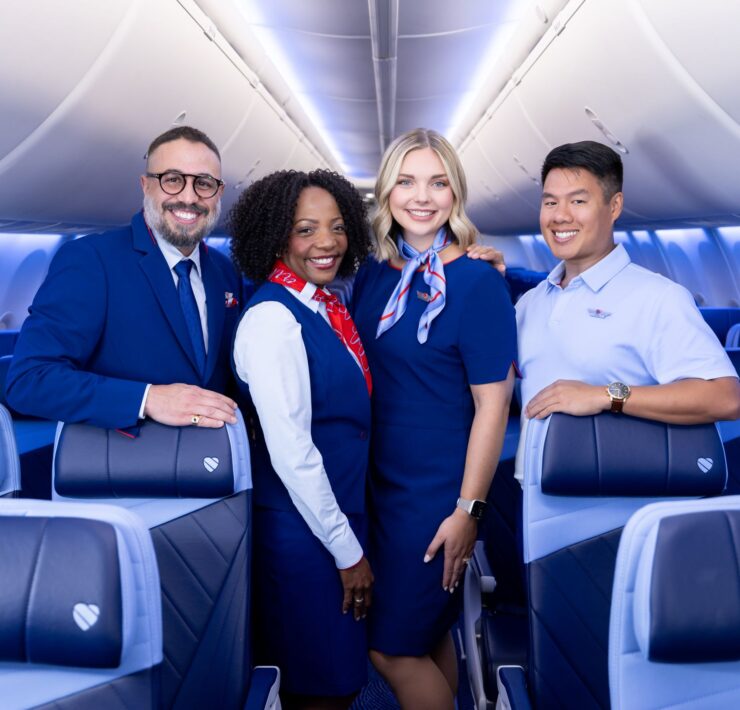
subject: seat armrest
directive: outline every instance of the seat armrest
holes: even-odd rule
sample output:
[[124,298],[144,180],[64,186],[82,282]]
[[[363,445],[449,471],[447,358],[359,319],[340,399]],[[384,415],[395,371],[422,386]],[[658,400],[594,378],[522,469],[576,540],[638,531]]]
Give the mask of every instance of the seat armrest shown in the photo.
[[498,698],[496,706],[496,710],[532,710],[532,705],[529,697],[524,669],[520,666],[500,666],[497,671],[497,676]]
[[253,670],[249,686],[248,694],[244,710],[279,710],[280,706],[279,699],[280,677],[280,672],[278,668],[273,666],[257,666]]

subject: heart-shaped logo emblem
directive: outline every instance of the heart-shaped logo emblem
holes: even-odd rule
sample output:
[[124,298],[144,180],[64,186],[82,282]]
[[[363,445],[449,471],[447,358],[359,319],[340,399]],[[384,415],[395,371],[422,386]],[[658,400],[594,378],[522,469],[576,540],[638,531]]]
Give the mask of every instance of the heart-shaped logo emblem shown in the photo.
[[209,472],[213,472],[219,465],[219,459],[215,457],[204,457],[203,462],[204,468]]
[[710,458],[699,458],[697,461],[697,465],[700,470],[704,473],[710,471],[713,466],[713,460]]
[[81,603],[77,603],[73,608],[73,618],[78,627],[85,632],[97,623],[100,613],[99,607],[93,604]]

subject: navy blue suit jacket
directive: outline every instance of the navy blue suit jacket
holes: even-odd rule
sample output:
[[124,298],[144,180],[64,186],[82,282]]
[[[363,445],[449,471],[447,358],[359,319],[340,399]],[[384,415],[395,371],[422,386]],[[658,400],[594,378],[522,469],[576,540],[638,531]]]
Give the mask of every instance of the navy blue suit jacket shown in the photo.
[[188,383],[223,393],[230,382],[230,354],[232,334],[243,304],[229,301],[229,293],[238,301],[241,296],[241,282],[227,257],[200,244],[200,262],[207,303],[208,353],[205,377],[199,373],[171,271],[145,223],[141,212],[133,217],[131,226],[81,238],[63,245],[53,259],[47,276],[35,297],[17,343],[7,382],[7,400],[20,413],[70,422],[83,422],[109,428],[135,426],[146,384]]

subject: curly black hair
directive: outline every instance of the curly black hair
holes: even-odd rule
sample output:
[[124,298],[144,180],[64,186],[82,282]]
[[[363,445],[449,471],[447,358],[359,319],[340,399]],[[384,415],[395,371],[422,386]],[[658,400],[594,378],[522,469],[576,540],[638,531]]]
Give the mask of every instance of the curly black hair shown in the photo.
[[353,275],[371,251],[371,239],[368,225],[366,208],[360,195],[349,181],[337,173],[325,170],[316,170],[308,173],[290,170],[272,173],[250,185],[240,196],[229,213],[227,229],[232,238],[231,247],[232,260],[246,277],[258,284],[267,280],[277,257],[285,252],[293,225],[293,218],[300,193],[307,187],[319,187],[330,193],[336,201],[345,224],[348,246],[337,275],[343,277]]

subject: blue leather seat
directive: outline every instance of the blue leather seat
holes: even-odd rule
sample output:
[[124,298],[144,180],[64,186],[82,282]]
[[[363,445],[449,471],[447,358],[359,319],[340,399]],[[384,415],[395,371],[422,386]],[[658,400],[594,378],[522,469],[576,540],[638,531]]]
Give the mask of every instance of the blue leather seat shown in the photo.
[[728,332],[733,325],[740,322],[740,308],[734,307],[703,307],[699,309],[706,322],[712,329],[721,343],[725,343]]
[[729,329],[725,341],[725,347],[729,349],[732,348],[740,348],[740,323],[734,323]]
[[[263,708],[276,701],[279,676],[276,668],[253,671],[250,642],[251,475],[248,440],[241,415],[238,423],[218,429],[169,427],[148,420],[134,433],[59,423],[55,444],[52,496],[58,500],[83,500],[112,503],[137,513],[150,528],[160,573],[163,611],[164,649],[159,706],[170,708],[211,707],[239,708],[248,700]],[[255,700],[260,691],[265,697]]]
[[0,498],[20,489],[20,467],[14,432],[13,421],[7,409],[0,404]]
[[740,708],[740,532],[740,496],[716,499],[663,503],[646,506],[633,515],[624,529],[616,562],[610,625],[609,671],[612,710],[653,709],[672,707],[691,708]]
[[162,658],[162,633],[159,579],[150,532],[136,515],[116,507],[11,499],[0,500],[0,672],[0,705],[7,710],[35,707],[69,710],[87,707],[123,707],[148,709],[157,707],[159,668]]
[[497,689],[509,703],[508,691],[526,686],[537,707],[609,708],[607,648],[611,592],[615,559],[622,527],[634,512],[650,502],[675,496],[720,495],[726,483],[727,473],[724,451],[715,425],[680,427],[606,413],[589,418],[557,414],[544,421],[529,421],[524,452],[523,550],[527,581],[529,624],[528,670],[498,669]]
[[12,354],[20,331],[18,330],[0,330],[0,356],[3,356]]

